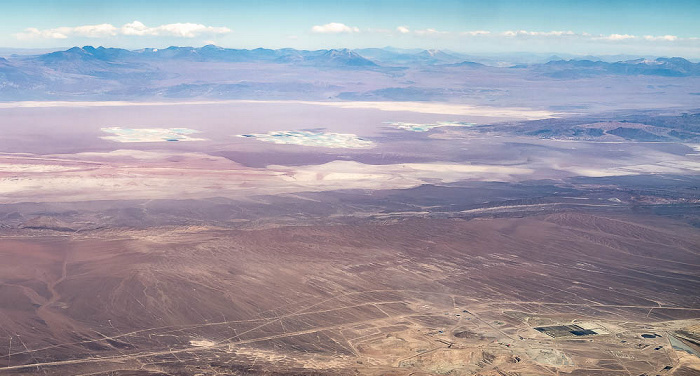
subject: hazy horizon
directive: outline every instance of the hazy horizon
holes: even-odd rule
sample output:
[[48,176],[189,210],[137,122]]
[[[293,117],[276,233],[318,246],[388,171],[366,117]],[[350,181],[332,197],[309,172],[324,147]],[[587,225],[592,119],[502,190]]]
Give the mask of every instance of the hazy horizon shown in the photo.
[[28,55],[39,55],[59,51],[64,51],[74,48],[82,48],[86,47],[123,49],[133,51],[153,49],[182,48],[199,48],[212,45],[216,47],[233,50],[246,50],[265,49],[276,50],[291,49],[303,51],[338,50],[348,49],[352,51],[376,49],[383,50],[394,50],[404,53],[416,53],[424,51],[442,51],[459,55],[481,57],[502,57],[535,56],[541,58],[560,57],[564,60],[595,57],[600,58],[618,58],[622,59],[633,58],[665,58],[680,57],[693,62],[700,62],[700,55],[695,56],[642,53],[601,53],[597,54],[571,53],[556,51],[546,51],[540,52],[526,51],[480,52],[452,50],[448,48],[444,49],[437,49],[429,47],[402,48],[389,45],[352,48],[342,47],[332,47],[313,49],[299,49],[291,47],[282,47],[274,48],[262,46],[245,48],[233,46],[228,47],[211,43],[198,45],[194,44],[170,45],[162,47],[149,46],[138,48],[128,48],[109,45],[91,44],[37,48],[6,47],[0,45],[0,57],[6,57]]
[[365,48],[391,45],[400,48],[447,49],[464,53],[494,53],[518,50],[539,53],[555,52],[573,54],[631,54],[700,57],[700,4],[692,1],[655,2],[651,1],[548,1],[526,2],[507,0],[487,2],[444,0],[428,2],[383,0],[379,1],[327,2],[312,0],[295,1],[241,2],[213,1],[205,8],[189,2],[138,1],[100,2],[77,0],[66,2],[30,0],[5,5],[0,20],[0,46],[39,48],[54,47],[59,41],[68,45],[107,45],[113,47],[135,49],[150,47],[163,48],[172,45],[203,45],[212,43],[227,48],[294,48],[298,49],[349,48]]

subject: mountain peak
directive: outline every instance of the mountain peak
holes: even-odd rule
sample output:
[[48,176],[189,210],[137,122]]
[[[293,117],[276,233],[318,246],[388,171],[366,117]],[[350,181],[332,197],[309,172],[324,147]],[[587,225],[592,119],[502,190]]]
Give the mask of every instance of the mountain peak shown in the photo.
[[321,57],[314,59],[314,60],[328,64],[344,66],[377,66],[375,63],[346,48],[341,49],[331,49],[322,54]]
[[432,64],[435,63],[456,63],[463,59],[458,57],[454,55],[448,53],[442,50],[436,49],[426,49],[414,55],[419,59]]

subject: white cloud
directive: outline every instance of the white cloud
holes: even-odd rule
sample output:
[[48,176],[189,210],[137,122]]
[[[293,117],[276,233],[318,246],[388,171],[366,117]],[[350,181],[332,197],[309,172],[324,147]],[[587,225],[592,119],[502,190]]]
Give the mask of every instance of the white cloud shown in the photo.
[[56,29],[40,30],[36,28],[28,28],[23,32],[15,34],[16,38],[21,40],[28,39],[35,39],[39,38],[46,39],[65,39],[69,37],[65,34],[60,32]]
[[571,31],[545,31],[510,30],[497,33],[491,33],[487,31],[470,31],[460,32],[458,35],[468,37],[472,36],[487,35],[494,37],[514,38],[519,37],[553,38],[568,38],[569,40],[575,38],[582,41],[598,41],[621,42],[638,41],[643,40],[655,42],[663,42],[690,41],[696,39],[695,37],[682,38],[672,35],[665,35],[659,36],[647,35],[642,37],[629,34],[611,34],[607,35],[597,34],[592,34],[585,32],[578,33]]
[[432,36],[447,35],[451,34],[449,32],[441,31],[432,28],[428,28],[428,29],[421,30],[417,30],[414,32],[416,35],[423,36]]
[[317,25],[312,27],[311,31],[315,33],[327,33],[331,34],[346,33],[356,33],[361,31],[358,27],[351,27],[346,25],[342,23],[337,23],[333,22],[323,25]]
[[88,37],[99,37],[112,36],[116,34],[117,30],[113,25],[109,24],[101,24],[97,25],[88,25],[75,27],[70,29],[69,34]]
[[191,23],[181,23],[167,24],[154,27],[149,27],[138,21],[125,24],[120,29],[110,24],[87,25],[72,27],[61,27],[41,30],[36,28],[29,28],[22,32],[14,35],[19,39],[65,39],[71,37],[88,37],[92,38],[116,36],[116,35],[137,36],[170,36],[188,38],[196,37],[202,35],[213,35],[230,33],[231,29],[224,27],[214,27]]
[[120,30],[122,34],[127,35],[148,35],[150,28],[147,27],[142,23],[138,21],[133,21],[122,26],[121,30]]
[[378,28],[368,28],[364,30],[364,32],[373,33],[384,34],[388,34],[392,33],[392,30],[390,29]]
[[468,31],[460,32],[460,35],[467,36],[472,36],[489,35],[490,33],[490,31],[480,30],[476,30],[472,31]]
[[506,31],[499,34],[502,36],[508,37],[527,36],[546,37],[553,36],[557,37],[562,36],[572,36],[577,35],[572,31],[553,31],[545,32],[533,31],[520,30],[516,31]]
[[530,32],[529,36],[530,35],[539,36],[571,36],[576,34],[572,31],[552,31],[548,32]]
[[628,40],[637,38],[636,36],[627,34],[611,34],[607,36],[600,36],[593,38],[596,39],[600,40],[619,41]]
[[626,34],[594,34],[586,32],[575,32],[571,30],[561,30],[543,31],[521,30],[494,31],[484,30],[450,31],[444,31],[433,28],[414,30],[404,25],[400,25],[391,30],[376,28],[365,28],[361,30],[357,27],[353,27],[340,23],[329,23],[324,25],[312,26],[311,31],[315,33],[356,33],[360,32],[370,34],[385,34],[393,36],[400,35],[413,35],[419,37],[454,39],[461,38],[489,38],[517,42],[528,40],[537,40],[549,42],[572,43],[576,42],[583,43],[621,43],[629,45],[643,41],[660,43],[675,42],[692,42],[700,39],[696,37],[680,37],[673,35],[665,35],[655,36],[651,35],[641,36]]
[[[679,39],[677,36],[672,35],[656,36],[647,35],[643,37],[645,40],[652,41],[675,41]],[[694,38],[689,38],[692,39]]]
[[88,37],[94,38],[99,37],[113,36],[117,34],[117,28],[110,24],[100,24],[96,25],[86,25],[74,27],[62,27],[40,30],[36,28],[27,28],[24,32],[16,34],[17,39],[35,39],[39,38],[46,39],[65,39],[71,36]]
[[167,24],[154,27],[148,27],[139,21],[135,21],[124,25],[120,30],[122,35],[151,36],[170,36],[190,38],[205,34],[210,35],[231,33],[231,29],[224,27],[218,27],[206,26],[201,24],[187,23],[181,23]]

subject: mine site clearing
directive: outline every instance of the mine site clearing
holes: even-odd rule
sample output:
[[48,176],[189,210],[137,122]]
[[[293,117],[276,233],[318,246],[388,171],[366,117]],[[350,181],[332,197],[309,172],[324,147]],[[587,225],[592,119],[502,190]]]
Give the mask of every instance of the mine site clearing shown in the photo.
[[[409,220],[382,225],[289,227],[239,231],[174,227],[169,230],[100,230],[57,237],[52,230],[32,229],[5,232],[2,254],[8,260],[16,259],[20,248],[27,263],[10,271],[17,282],[3,289],[3,295],[27,316],[3,316],[14,342],[1,372],[21,374],[30,370],[52,374],[75,374],[134,369],[166,372],[168,365],[216,370],[257,364],[261,369],[358,368],[379,374],[394,368],[431,373],[526,372],[537,374],[574,371],[605,374],[659,372],[665,368],[680,369],[698,361],[678,346],[679,341],[692,349],[700,307],[686,297],[697,287],[692,260],[697,258],[696,235],[652,216],[645,223],[631,222],[629,218],[560,213],[538,218],[459,220]],[[552,244],[536,255],[523,250],[523,244]],[[188,306],[179,307],[170,297],[175,292]],[[658,286],[672,284],[676,291],[659,293]],[[31,277],[33,268],[40,268],[44,277]],[[563,246],[578,250],[562,254],[556,250]],[[400,252],[385,244],[405,244]],[[51,340],[45,335],[64,327]]]
[[[246,346],[281,340],[297,337],[322,336],[336,344],[336,360],[339,364],[357,362],[375,367],[420,367],[424,362],[438,372],[451,371],[450,367],[464,369],[465,364],[473,363],[472,370],[489,369],[491,364],[530,362],[531,371],[550,372],[548,365],[565,371],[569,367],[585,371],[619,371],[632,372],[637,368],[644,370],[650,367],[661,369],[674,362],[673,341],[679,341],[671,332],[696,321],[692,320],[660,322],[653,325],[602,320],[587,321],[575,320],[578,324],[538,327],[531,325],[554,324],[563,319],[557,314],[526,313],[507,310],[538,307],[545,312],[550,312],[547,302],[503,302],[477,303],[475,298],[421,291],[403,290],[381,290],[344,294],[312,304],[308,302],[289,313],[263,313],[259,319],[225,321],[186,326],[145,329],[101,338],[51,346],[47,348],[13,352],[16,359],[44,351],[79,346],[91,349],[120,348],[129,350],[134,344],[138,347],[149,342],[168,343],[168,350],[144,352],[123,351],[120,355],[38,363],[25,366],[9,366],[5,370],[13,370],[95,363],[106,363],[100,367],[110,367],[110,363],[122,363],[140,359],[148,366],[148,359],[161,358],[153,365],[170,362],[180,362],[188,357],[213,356],[199,352],[214,352],[213,358],[224,357],[226,353],[249,357],[255,355],[274,362],[284,361],[285,356]],[[304,317],[329,313],[341,316],[363,307],[371,308],[376,317],[347,323],[296,331],[285,329],[295,320],[304,321]],[[573,310],[565,316],[574,316],[578,306],[584,310],[591,307],[650,309],[655,307],[553,303],[558,308],[565,307]],[[581,367],[589,357],[601,359],[610,352],[613,356],[609,362],[590,368]],[[282,333],[256,336],[256,332],[270,326],[282,329]],[[395,300],[381,300],[388,296],[398,298],[399,294],[413,296],[413,301]],[[223,332],[234,333],[233,337],[223,339],[212,337]],[[182,338],[192,338],[188,343],[182,343]],[[327,304],[332,308],[315,310]],[[431,300],[421,300],[424,295]],[[172,344],[168,339],[178,339]]]
[[[248,346],[290,338],[316,335],[318,341],[337,341],[342,337],[345,341],[337,344],[335,359],[325,364],[348,365],[354,362],[374,367],[420,368],[427,365],[436,373],[448,372],[458,368],[463,372],[466,364],[473,363],[471,370],[489,369],[492,364],[507,363],[526,363],[531,372],[550,372],[548,366],[563,370],[635,372],[651,368],[662,370],[668,365],[677,363],[672,349],[680,349],[667,340],[650,340],[644,337],[665,337],[645,333],[654,330],[675,330],[689,322],[675,322],[668,326],[663,323],[655,327],[625,323],[611,323],[619,332],[607,332],[606,323],[594,322],[587,325],[603,332],[593,334],[596,338],[582,341],[571,338],[561,338],[557,341],[535,334],[532,327],[518,327],[504,321],[517,312],[498,313],[477,308],[474,312],[456,307],[443,313],[419,301],[414,315],[401,314],[394,305],[400,302],[379,302],[365,303],[387,315],[382,318],[364,320],[352,323],[283,333],[248,339],[247,330],[234,330],[237,339],[208,339],[197,334],[196,326],[183,329],[170,328],[166,331],[146,330],[133,334],[127,333],[98,340],[71,344],[95,348],[103,346],[129,347],[129,343],[142,343],[146,338],[177,336],[192,339],[189,344],[171,344],[168,350],[117,355],[112,357],[92,357],[88,359],[40,363],[22,367],[7,367],[7,371],[91,363],[101,363],[101,367],[110,368],[113,363],[123,363],[141,359],[140,364],[148,366],[150,359],[160,358],[153,365],[202,357],[225,358],[227,353],[244,358],[259,357],[264,361],[285,363],[286,356]],[[306,311],[268,321],[260,320],[258,327],[294,316],[313,315],[324,311]],[[605,360],[611,354],[610,360],[591,368],[586,368],[587,356]],[[205,324],[201,326],[222,327],[240,326],[237,320]],[[26,356],[34,351],[18,351],[15,356]],[[305,360],[313,363],[313,356]],[[526,317],[531,321],[538,317]],[[613,350],[602,351],[602,347]],[[406,291],[412,294],[421,292]],[[548,317],[543,320],[554,321]],[[509,306],[505,303],[500,308]]]

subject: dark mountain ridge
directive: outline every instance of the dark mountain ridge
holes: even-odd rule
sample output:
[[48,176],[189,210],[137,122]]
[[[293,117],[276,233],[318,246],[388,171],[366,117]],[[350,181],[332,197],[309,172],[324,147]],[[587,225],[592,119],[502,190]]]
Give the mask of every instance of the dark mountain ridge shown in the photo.
[[[595,77],[616,76],[652,76],[675,77],[700,76],[700,65],[679,57],[629,60],[614,62],[598,60],[555,60],[544,63],[523,64],[509,67],[474,61],[470,56],[450,51],[434,50],[401,50],[392,48],[299,50],[290,48],[276,49],[234,49],[207,45],[202,47],[185,47],[149,48],[134,50],[87,46],[35,55],[25,55],[0,58],[0,100],[38,100],[74,98],[107,99],[131,99],[199,97],[235,99],[325,99],[332,98],[347,99],[419,101],[488,96],[493,100],[498,99],[498,91],[452,86],[443,80],[446,73],[475,77],[486,76],[497,78],[536,80],[572,80]],[[323,79],[310,80],[317,75]],[[362,82],[374,83],[364,87]],[[421,82],[414,77],[425,77]]]
[[554,78],[580,78],[590,76],[607,74],[616,75],[648,75],[672,77],[697,76],[700,75],[700,63],[693,63],[683,58],[677,57],[671,58],[658,58],[654,60],[641,59],[622,61],[611,63],[598,60],[556,60],[534,66],[535,71]]
[[65,51],[58,51],[25,59],[29,61],[37,61],[49,66],[71,62],[107,62],[111,63],[145,61],[170,60],[184,60],[198,62],[261,62],[294,63],[302,62],[309,63],[319,63],[327,66],[378,67],[377,64],[348,49],[335,49],[308,51],[309,50],[279,49],[275,50],[262,48],[252,49],[234,49],[224,48],[213,45],[208,45],[201,47],[179,47],[173,46],[163,49],[150,48],[138,50],[128,50],[124,49],[87,46],[71,48]]
[[[77,64],[89,64],[91,69],[108,69],[113,66],[108,64],[149,63],[162,61],[179,60],[195,62],[263,62],[337,68],[366,69],[394,66],[462,66],[474,68],[487,66],[470,60],[464,55],[439,50],[405,51],[387,48],[299,50],[289,48],[279,49],[258,48],[254,49],[239,49],[225,48],[213,45],[207,45],[202,47],[180,47],[172,46],[164,49],[150,48],[135,50],[87,46],[71,48],[67,50],[32,56],[25,56],[14,59],[0,61],[0,67],[6,66],[16,60],[27,64],[36,63],[59,70],[65,69],[81,72],[87,69],[77,69]],[[612,62],[584,59],[552,60],[545,63],[519,64],[510,68],[529,69],[536,73],[554,78],[572,79],[598,75],[651,75],[673,77],[695,76],[700,75],[700,63],[694,63],[680,57],[661,57],[654,60],[640,59]]]

